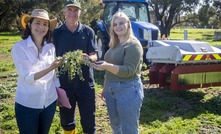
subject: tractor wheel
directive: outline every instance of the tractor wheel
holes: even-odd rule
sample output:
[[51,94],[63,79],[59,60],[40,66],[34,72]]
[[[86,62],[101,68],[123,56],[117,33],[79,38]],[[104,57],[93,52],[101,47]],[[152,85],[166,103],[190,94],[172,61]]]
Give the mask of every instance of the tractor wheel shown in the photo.
[[97,34],[97,38],[98,52],[98,58],[99,60],[103,60],[104,59],[104,55],[108,49],[109,47],[108,48],[109,40],[109,36],[106,32],[100,31],[99,30]]

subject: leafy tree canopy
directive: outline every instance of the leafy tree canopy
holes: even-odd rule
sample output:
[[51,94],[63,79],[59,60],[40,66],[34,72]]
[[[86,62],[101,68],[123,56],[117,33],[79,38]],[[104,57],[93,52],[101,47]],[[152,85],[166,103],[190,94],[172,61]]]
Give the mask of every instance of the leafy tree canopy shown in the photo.
[[[161,25],[159,26],[160,32],[161,30],[161,35],[165,35],[166,37],[170,35],[170,29],[174,27],[175,25],[180,23],[187,22],[194,18],[194,16],[190,17],[188,17],[188,15],[193,13],[194,9],[196,8],[199,3],[199,0],[152,0],[152,2],[150,5],[152,8],[156,17],[156,20],[161,22]],[[182,17],[180,20],[181,16],[185,16],[187,17]]]
[[[50,16],[50,17],[54,17],[58,18],[58,20],[59,24],[63,23],[64,19],[63,12],[63,4],[64,4],[66,0],[0,0],[0,30],[3,31],[17,30],[21,31],[20,18],[23,13],[28,13],[30,14],[32,10],[38,8],[42,8],[48,11]],[[81,15],[81,22],[88,25],[92,27],[94,27],[96,21],[99,17],[99,1],[97,0],[80,0],[83,9]]]

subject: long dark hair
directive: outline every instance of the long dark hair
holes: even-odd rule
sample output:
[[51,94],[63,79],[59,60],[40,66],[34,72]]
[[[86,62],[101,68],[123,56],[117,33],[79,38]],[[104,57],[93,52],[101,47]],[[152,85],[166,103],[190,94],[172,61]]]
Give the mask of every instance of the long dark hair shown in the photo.
[[[21,39],[27,39],[30,34],[31,36],[31,30],[29,26],[28,27],[28,23],[26,26],[26,30],[25,28],[24,30],[21,37],[23,38]],[[46,41],[47,43],[51,43],[52,41],[51,37],[52,33],[50,30],[50,27],[49,28],[49,29],[46,35],[44,36],[43,41]],[[35,18],[32,18],[28,21],[31,25],[32,23],[34,19]],[[49,21],[49,26],[50,26],[50,22]]]

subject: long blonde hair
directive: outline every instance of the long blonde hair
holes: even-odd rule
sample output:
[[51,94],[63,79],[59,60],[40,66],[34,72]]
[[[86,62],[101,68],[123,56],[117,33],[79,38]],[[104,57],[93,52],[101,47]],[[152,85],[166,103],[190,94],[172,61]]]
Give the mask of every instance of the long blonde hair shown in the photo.
[[133,39],[137,39],[136,38],[134,35],[130,21],[128,17],[125,13],[118,11],[120,12],[116,12],[113,16],[111,21],[110,30],[110,39],[109,46],[110,48],[114,48],[119,42],[118,36],[114,31],[114,20],[117,18],[122,18],[126,19],[126,23],[128,24],[128,32],[126,34],[125,38],[125,42],[127,42]]

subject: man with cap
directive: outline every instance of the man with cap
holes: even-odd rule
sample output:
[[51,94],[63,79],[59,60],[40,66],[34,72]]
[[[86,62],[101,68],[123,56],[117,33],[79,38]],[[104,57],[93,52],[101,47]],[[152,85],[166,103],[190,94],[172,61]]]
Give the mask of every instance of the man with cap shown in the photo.
[[[76,73],[75,79],[71,80],[69,79],[67,73],[60,75],[59,79],[61,84],[61,88],[65,90],[69,99],[71,105],[71,109],[66,108],[64,107],[60,107],[60,119],[61,125],[64,130],[64,134],[76,134],[75,126],[76,127],[75,117],[76,103],[79,109],[80,115],[80,120],[82,128],[84,133],[91,134],[95,134],[95,94],[94,83],[93,68],[89,66],[82,65],[82,70],[83,76],[85,80],[84,81],[80,80]],[[95,34],[92,28],[81,23],[79,19],[81,12],[81,5],[79,1],[75,0],[68,0],[64,5],[63,13],[65,17],[65,22],[59,27],[54,30],[53,35],[54,43],[56,50],[56,55],[61,56],[67,52],[72,51],[78,50],[82,50],[83,52],[82,56],[86,57],[89,61],[94,62],[97,60],[97,46],[96,41]]]

